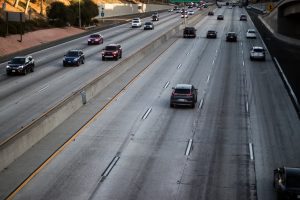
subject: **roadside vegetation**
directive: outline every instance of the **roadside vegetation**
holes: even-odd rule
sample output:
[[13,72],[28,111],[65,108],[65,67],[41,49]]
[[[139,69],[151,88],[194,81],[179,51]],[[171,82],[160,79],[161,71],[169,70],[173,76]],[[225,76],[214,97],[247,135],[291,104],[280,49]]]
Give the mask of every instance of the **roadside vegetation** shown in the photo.
[[[74,0],[68,4],[58,1],[54,1],[50,4],[49,4],[45,10],[45,14],[38,13],[33,9],[32,13],[30,17],[27,16],[25,23],[20,24],[19,22],[10,22],[6,23],[3,18],[0,17],[0,36],[3,36],[11,34],[17,34],[36,30],[41,29],[53,27],[78,26],[79,24],[79,0]],[[80,0],[81,26],[87,26],[93,23],[93,18],[99,15],[98,5],[91,0]]]

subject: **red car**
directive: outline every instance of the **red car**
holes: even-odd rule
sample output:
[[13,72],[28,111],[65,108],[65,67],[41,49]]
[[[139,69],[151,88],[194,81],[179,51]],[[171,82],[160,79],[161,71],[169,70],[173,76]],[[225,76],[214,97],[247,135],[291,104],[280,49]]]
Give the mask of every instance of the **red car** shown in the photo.
[[99,34],[93,34],[89,36],[88,41],[88,45],[95,44],[102,44],[103,42],[103,37]]
[[117,44],[111,44],[109,45],[108,45],[103,49],[102,54],[102,59],[103,61],[107,59],[108,58],[112,59],[117,60],[120,58],[122,58],[122,50],[121,45]]

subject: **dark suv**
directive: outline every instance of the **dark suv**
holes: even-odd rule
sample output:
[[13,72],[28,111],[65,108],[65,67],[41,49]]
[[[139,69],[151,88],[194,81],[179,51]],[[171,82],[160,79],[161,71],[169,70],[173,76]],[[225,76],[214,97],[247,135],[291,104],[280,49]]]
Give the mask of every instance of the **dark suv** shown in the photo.
[[300,168],[282,167],[281,167],[274,170],[274,174],[273,185],[277,193],[278,197],[278,199],[300,199]]
[[70,52],[69,50],[65,56],[64,55],[63,62],[63,66],[74,65],[80,66],[78,65],[83,64],[84,64],[85,58],[84,54],[82,50],[70,50]]
[[240,21],[247,21],[247,16],[245,14],[241,14],[240,17]]
[[120,58],[122,58],[122,50],[121,45],[117,44],[111,44],[109,45],[108,45],[103,49],[102,54],[102,59],[103,61],[107,59],[108,58],[114,59],[117,60]]
[[196,29],[193,27],[185,27],[183,33],[183,37],[186,38],[195,38],[196,36]]
[[237,34],[234,32],[228,32],[226,36],[226,41],[229,42],[237,42]]
[[173,89],[170,100],[170,107],[174,107],[176,105],[188,105],[194,108],[197,101],[197,90],[193,85],[189,84],[177,84],[176,87],[172,88]]
[[33,56],[19,56],[21,57],[16,57],[9,61],[7,66],[6,67],[6,71],[7,75],[10,75],[14,73],[19,73],[25,75],[29,72],[33,72],[35,64],[34,63],[34,59],[31,57]]
[[209,38],[217,38],[217,32],[213,30],[208,30],[207,33],[206,37]]

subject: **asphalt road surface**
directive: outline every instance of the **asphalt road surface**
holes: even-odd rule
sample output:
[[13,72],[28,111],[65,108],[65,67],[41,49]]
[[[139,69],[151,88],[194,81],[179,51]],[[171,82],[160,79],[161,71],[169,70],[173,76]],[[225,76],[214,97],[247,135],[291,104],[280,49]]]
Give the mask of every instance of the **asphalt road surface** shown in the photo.
[[[248,40],[245,36],[247,29],[255,27],[251,21],[239,21],[239,16],[244,10],[236,7],[232,9],[223,7],[215,10],[215,16],[208,16],[196,25],[198,36],[194,39],[179,39],[157,59],[120,95],[82,131],[76,139],[47,165],[17,193],[15,199],[113,199],[118,200],[147,199],[195,199],[216,200],[223,199],[238,200],[251,199],[272,200],[276,198],[272,185],[273,169],[282,165],[299,166],[300,159],[299,136],[300,127],[296,112],[269,54],[265,62],[249,61],[249,49],[254,45],[263,45],[260,39]],[[170,88],[178,83],[192,83],[198,90],[198,102],[195,109],[181,107],[169,108]],[[88,65],[75,69],[67,68],[59,71],[65,76],[63,71],[76,71],[85,70],[87,74],[92,71],[85,68],[97,68],[91,63],[99,63],[99,58],[95,56],[96,48],[87,50],[91,56],[87,61]],[[124,49],[133,48],[145,39],[146,32],[126,40]],[[238,32],[238,42],[227,43],[224,36],[229,31]],[[218,39],[206,39],[207,29],[215,29],[218,33]],[[59,67],[60,59],[49,63],[51,70]],[[216,14],[224,14],[224,21],[216,20]],[[40,67],[33,75],[50,69]],[[18,77],[3,81],[12,82]],[[28,81],[32,81],[28,75]]]

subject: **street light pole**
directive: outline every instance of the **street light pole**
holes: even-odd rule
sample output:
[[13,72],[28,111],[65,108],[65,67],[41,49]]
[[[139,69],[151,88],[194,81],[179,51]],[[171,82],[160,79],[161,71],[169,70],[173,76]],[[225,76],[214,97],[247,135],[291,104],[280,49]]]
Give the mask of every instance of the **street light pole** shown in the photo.
[[80,0],[79,1],[79,28],[81,28],[81,11]]

